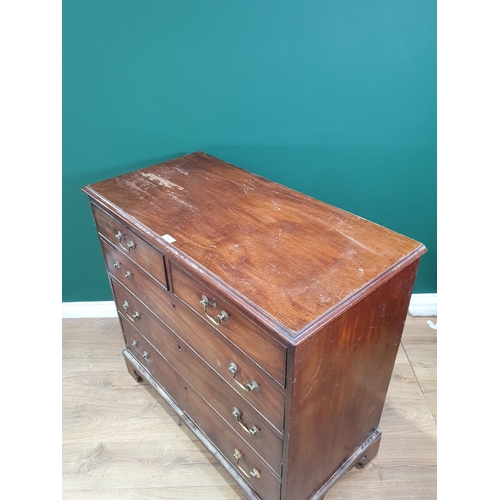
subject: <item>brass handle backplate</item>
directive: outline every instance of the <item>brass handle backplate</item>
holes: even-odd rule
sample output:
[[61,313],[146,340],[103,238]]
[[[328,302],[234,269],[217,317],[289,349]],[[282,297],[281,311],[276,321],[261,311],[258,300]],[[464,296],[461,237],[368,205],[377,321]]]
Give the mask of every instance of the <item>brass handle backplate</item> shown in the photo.
[[135,312],[132,316],[128,314],[128,310],[130,307],[130,306],[126,300],[122,306],[124,308],[126,316],[133,322],[135,322],[141,318],[141,316],[139,312]]
[[260,474],[258,470],[254,468],[252,470],[249,475],[241,466],[240,467],[239,461],[242,457],[243,456],[239,450],[235,448],[235,452],[233,456],[236,458],[236,465],[245,476],[250,479],[256,478],[260,478]]
[[216,307],[216,302],[215,297],[210,304],[208,298],[204,295],[202,295],[200,303],[204,308],[204,312],[207,318],[215,325],[220,325],[224,321],[229,321],[229,315],[223,310],[215,317],[210,316],[207,311],[208,307]]
[[121,233],[121,231],[117,231],[115,235],[121,248],[126,251],[129,252],[130,250],[135,248],[135,242],[131,241],[125,245],[122,244],[122,239],[124,240],[126,239],[126,235]]
[[250,428],[249,428],[243,423],[241,413],[235,406],[232,411],[233,416],[234,416],[242,428],[249,434],[253,436],[257,436],[261,435],[259,430],[255,425]]
[[232,374],[234,382],[240,387],[247,392],[253,391],[258,392],[259,388],[258,384],[254,381],[252,381],[246,384],[246,385],[240,382],[236,379],[236,375],[238,371],[238,369],[237,365],[233,362],[231,362],[228,368],[229,370]]

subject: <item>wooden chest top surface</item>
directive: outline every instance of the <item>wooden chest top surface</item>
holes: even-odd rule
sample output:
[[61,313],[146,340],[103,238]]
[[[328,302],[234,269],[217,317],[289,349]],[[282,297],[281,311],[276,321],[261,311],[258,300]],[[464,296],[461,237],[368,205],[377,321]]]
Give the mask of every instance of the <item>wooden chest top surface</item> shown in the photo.
[[318,318],[360,292],[371,283],[390,273],[405,263],[419,258],[426,250],[422,244],[360,217],[297,192],[201,152],[197,152],[166,162],[93,184],[86,189],[138,222],[159,237],[168,235],[176,240],[170,245],[218,278],[288,330],[292,337]]

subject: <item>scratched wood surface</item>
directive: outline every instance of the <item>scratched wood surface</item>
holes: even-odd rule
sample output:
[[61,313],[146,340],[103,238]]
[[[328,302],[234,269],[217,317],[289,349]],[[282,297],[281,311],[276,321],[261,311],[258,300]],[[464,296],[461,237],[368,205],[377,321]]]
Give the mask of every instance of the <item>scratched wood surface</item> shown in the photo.
[[[135,383],[128,373],[121,354],[123,342],[117,319],[63,319],[63,390],[62,467],[64,499],[113,499],[138,500],[163,499],[190,500],[195,497],[210,500],[232,500],[244,498],[237,485],[184,424],[179,425],[179,418],[148,385]],[[411,498],[424,500],[436,498],[436,428],[437,415],[436,392],[436,331],[429,328],[426,318],[414,318],[409,315],[398,354],[380,426],[384,434],[379,454],[364,470],[352,469],[327,495],[325,500],[357,500],[361,496],[375,500]]]
[[83,190],[94,196],[101,197],[119,213],[125,213],[144,226],[157,238],[168,235],[176,240],[171,245],[210,272],[291,331],[298,332],[322,314],[348,298],[406,258],[417,258],[426,248],[418,242],[352,214],[304,195],[201,152],[186,156],[93,184]]

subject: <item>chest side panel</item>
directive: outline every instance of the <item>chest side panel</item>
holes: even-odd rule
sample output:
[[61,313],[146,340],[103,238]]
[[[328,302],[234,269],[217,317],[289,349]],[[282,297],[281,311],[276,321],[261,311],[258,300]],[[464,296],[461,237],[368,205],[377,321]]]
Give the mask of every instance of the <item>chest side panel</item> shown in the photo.
[[298,344],[295,349],[291,394],[287,478],[287,500],[304,500],[321,487],[353,452],[360,446],[379,425],[380,419],[403,329],[418,265],[415,261],[315,334]]

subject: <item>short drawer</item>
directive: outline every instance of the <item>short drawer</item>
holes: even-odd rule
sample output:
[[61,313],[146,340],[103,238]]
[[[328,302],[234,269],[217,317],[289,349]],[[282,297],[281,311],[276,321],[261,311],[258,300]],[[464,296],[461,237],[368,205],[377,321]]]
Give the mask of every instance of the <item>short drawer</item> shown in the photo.
[[151,279],[151,276],[124,255],[117,249],[106,241],[101,238],[101,244],[108,272],[125,286],[143,301],[148,297],[152,303],[160,303],[167,301],[166,287]]
[[172,290],[175,295],[184,301],[209,324],[218,330],[252,358],[260,366],[284,387],[285,383],[286,348],[240,312],[236,306],[222,295],[192,276],[170,261],[172,284]]
[[157,320],[147,323],[152,327],[146,330],[137,325],[132,326],[122,315],[122,328],[126,338],[137,340],[142,334],[151,344],[202,396],[237,433],[279,474],[281,469],[281,461],[283,440],[281,434],[241,396],[237,393],[222,379],[186,344],[172,332]]
[[[134,356],[173,399],[183,411],[206,436],[234,468],[240,477],[248,483],[263,500],[280,500],[281,481],[259,457],[220,417],[203,399],[197,392],[169,363],[162,361],[158,354],[149,355],[149,359],[143,357],[144,348],[140,347],[139,340],[138,345],[129,350]],[[257,476],[252,478],[252,473]],[[130,340],[130,344],[134,341]]]
[[113,244],[121,253],[134,261],[152,276],[167,287],[167,280],[163,255],[155,249],[130,229],[117,221],[113,218],[94,205],[92,205],[94,215],[97,228],[100,234]]

